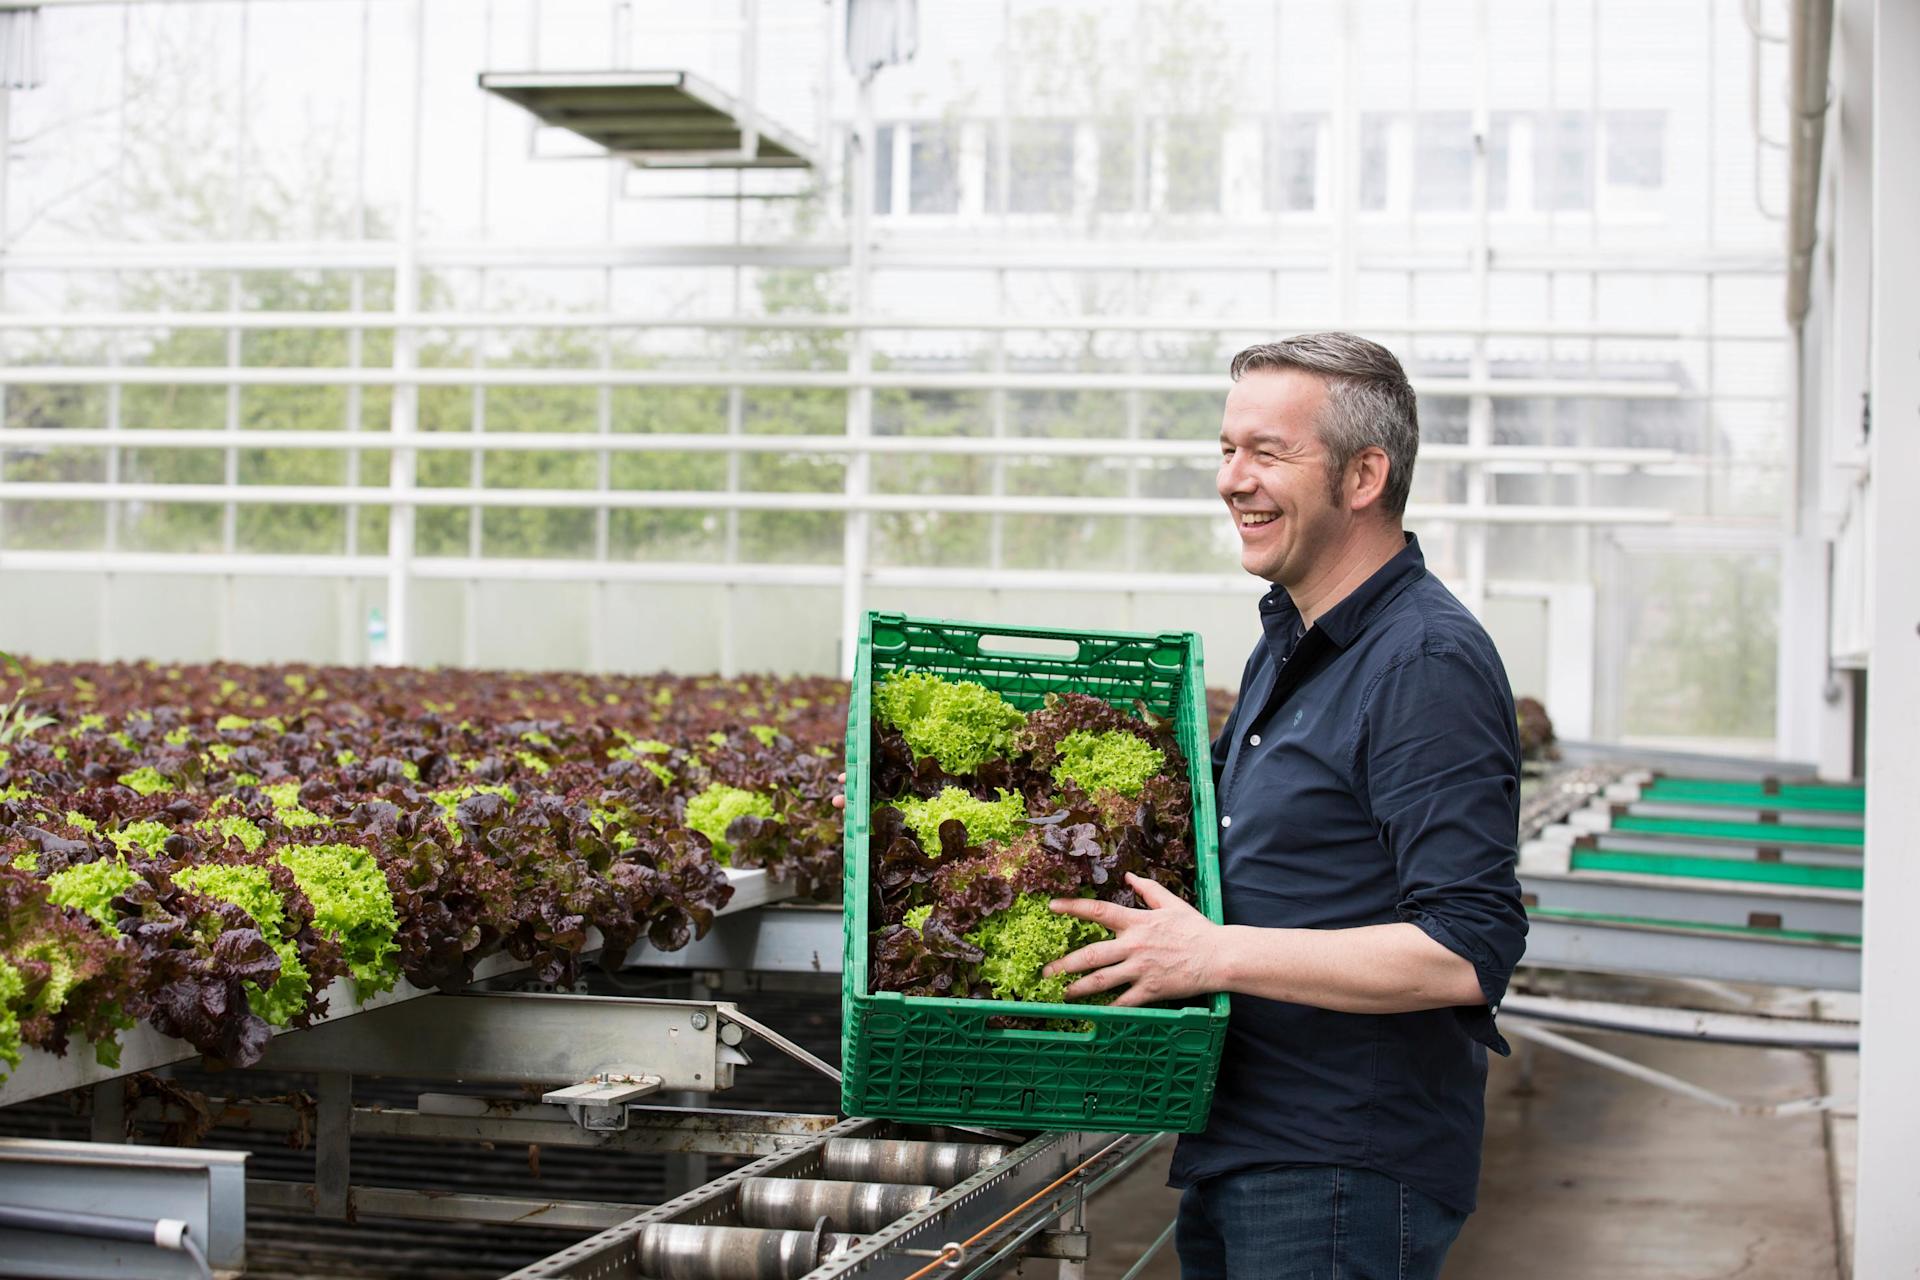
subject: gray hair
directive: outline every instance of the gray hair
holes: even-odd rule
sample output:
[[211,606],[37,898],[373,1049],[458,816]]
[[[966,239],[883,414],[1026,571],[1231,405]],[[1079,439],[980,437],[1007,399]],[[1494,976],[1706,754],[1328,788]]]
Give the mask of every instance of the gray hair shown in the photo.
[[1382,511],[1395,518],[1405,513],[1419,438],[1416,398],[1399,360],[1384,346],[1349,333],[1324,331],[1251,346],[1234,355],[1228,371],[1235,382],[1250,371],[1294,368],[1321,375],[1329,391],[1316,425],[1328,456],[1329,484],[1334,501],[1340,501],[1346,465],[1365,448],[1378,447],[1386,453],[1390,465],[1381,501]]

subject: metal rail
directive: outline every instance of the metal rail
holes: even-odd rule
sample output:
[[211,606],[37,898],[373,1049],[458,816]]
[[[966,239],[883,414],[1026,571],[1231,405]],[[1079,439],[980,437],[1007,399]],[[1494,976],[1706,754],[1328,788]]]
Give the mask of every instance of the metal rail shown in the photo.
[[1693,880],[1666,876],[1579,870],[1566,872],[1524,870],[1520,884],[1532,907],[1648,919],[1822,934],[1858,939],[1861,932],[1861,895],[1858,891],[1732,881]]

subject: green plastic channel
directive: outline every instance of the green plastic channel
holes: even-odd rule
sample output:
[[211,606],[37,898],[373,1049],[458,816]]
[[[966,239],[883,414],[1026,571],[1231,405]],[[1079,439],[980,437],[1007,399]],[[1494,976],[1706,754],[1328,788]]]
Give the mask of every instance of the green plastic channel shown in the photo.
[[1736,841],[1762,846],[1815,845],[1858,849],[1864,844],[1860,829],[1782,824],[1723,821],[1708,819],[1653,817],[1627,814],[1613,817],[1611,829],[1617,832],[1677,836]]
[[1860,946],[1860,936],[1679,920],[1668,920],[1595,912],[1540,908],[1528,908],[1528,917],[1535,920],[1558,920],[1570,923],[1593,923],[1672,928],[1677,927],[1710,932],[1774,940],[1811,942],[1829,945]]
[[1756,861],[1687,855],[1576,849],[1571,858],[1572,869],[1693,879],[1750,882],[1813,888],[1861,890],[1865,873],[1859,868]]
[[1770,792],[1757,783],[1688,779],[1657,779],[1642,788],[1642,800],[1719,804],[1735,807],[1789,810],[1794,809],[1829,812],[1864,812],[1864,788],[1856,786],[1783,785]]

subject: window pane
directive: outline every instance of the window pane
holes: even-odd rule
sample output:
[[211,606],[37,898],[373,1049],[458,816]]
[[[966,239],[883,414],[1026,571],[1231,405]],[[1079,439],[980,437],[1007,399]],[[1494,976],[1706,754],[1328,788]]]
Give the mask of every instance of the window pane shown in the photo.
[[1630,736],[1770,740],[1774,734],[1779,563],[1767,553],[1676,554],[1653,553],[1630,556],[1620,606],[1626,614],[1628,651],[1626,667],[1634,677],[1625,685],[1624,732]]
[[1512,137],[1515,113],[1493,113],[1489,121],[1488,150],[1488,208],[1494,211],[1504,211],[1509,207],[1510,191],[1509,173],[1512,157]]
[[1658,190],[1664,183],[1664,147],[1665,113],[1660,111],[1638,110],[1608,112],[1606,119],[1607,141],[1607,181],[1610,185]]
[[917,124],[912,128],[909,209],[914,214],[943,214],[957,212],[959,203],[958,164],[958,145],[952,129],[936,124]]
[[875,190],[874,213],[885,216],[892,212],[894,125],[877,126],[875,133],[874,176]]
[[1102,126],[1099,135],[1099,174],[1096,206],[1102,212],[1127,212],[1135,209],[1135,158],[1134,131],[1131,123]]
[[1074,126],[1066,121],[1016,121],[1012,126],[1012,140],[1009,161],[1009,213],[1070,213],[1073,205]]
[[1542,113],[1536,128],[1535,207],[1542,210],[1584,210],[1592,207],[1592,139],[1591,120],[1585,112]]
[[1221,206],[1221,167],[1222,133],[1219,121],[1202,118],[1173,118],[1165,122],[1162,131],[1162,144],[1166,175],[1166,207],[1171,212],[1217,212]]
[[1266,126],[1265,208],[1270,212],[1307,211],[1316,208],[1317,154],[1320,116],[1296,113],[1268,120]]
[[1383,113],[1366,113],[1361,119],[1361,153],[1359,194],[1359,208],[1368,211],[1384,210],[1387,205],[1388,183],[1388,157],[1391,116]]
[[1463,211],[1472,207],[1473,142],[1471,116],[1465,112],[1425,113],[1418,118],[1415,138],[1413,203],[1417,210]]

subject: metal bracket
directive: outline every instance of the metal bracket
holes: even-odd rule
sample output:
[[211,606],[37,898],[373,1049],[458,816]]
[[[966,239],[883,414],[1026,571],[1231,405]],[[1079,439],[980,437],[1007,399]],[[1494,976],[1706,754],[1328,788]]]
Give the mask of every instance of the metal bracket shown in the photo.
[[[0,1201],[19,1206],[70,1212],[174,1219],[187,1224],[187,1236],[204,1244],[207,1261],[218,1271],[236,1273],[245,1268],[246,1153],[149,1146],[0,1138]],[[24,1231],[0,1230],[0,1267],[8,1276],[81,1277],[143,1276],[161,1280],[203,1276],[202,1267],[187,1254],[149,1248],[128,1249],[123,1243]]]
[[627,1104],[660,1090],[664,1081],[657,1075],[619,1075],[600,1073],[583,1083],[546,1092],[541,1099],[544,1103],[564,1105],[576,1124],[590,1132],[617,1132],[626,1130],[629,1122]]

